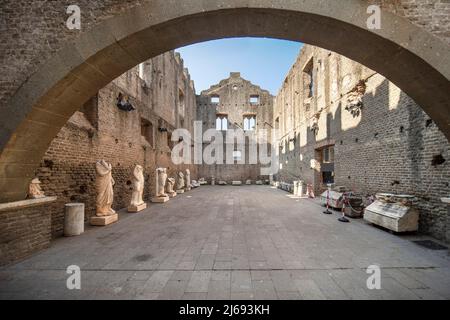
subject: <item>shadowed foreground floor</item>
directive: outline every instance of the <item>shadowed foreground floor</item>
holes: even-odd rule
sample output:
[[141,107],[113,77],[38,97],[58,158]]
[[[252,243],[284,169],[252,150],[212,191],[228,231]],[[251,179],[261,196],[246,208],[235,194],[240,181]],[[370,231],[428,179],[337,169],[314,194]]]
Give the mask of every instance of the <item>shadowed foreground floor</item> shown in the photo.
[[[340,214],[322,215],[323,208],[314,201],[307,199],[297,199],[285,192],[266,186],[204,186],[173,198],[165,204],[150,204],[148,209],[136,214],[121,212],[119,222],[106,227],[89,227],[82,236],[56,239],[50,248],[20,263],[0,269],[0,299],[53,299],[450,299],[450,260],[447,250],[434,251],[420,247],[409,240],[426,237],[412,236],[397,236],[368,224],[362,220],[353,220],[347,224],[336,221]],[[368,290],[366,284],[367,277],[366,267],[375,264],[381,266],[381,290]],[[66,269],[70,264],[81,267],[81,290],[68,290],[66,286],[67,274]]]

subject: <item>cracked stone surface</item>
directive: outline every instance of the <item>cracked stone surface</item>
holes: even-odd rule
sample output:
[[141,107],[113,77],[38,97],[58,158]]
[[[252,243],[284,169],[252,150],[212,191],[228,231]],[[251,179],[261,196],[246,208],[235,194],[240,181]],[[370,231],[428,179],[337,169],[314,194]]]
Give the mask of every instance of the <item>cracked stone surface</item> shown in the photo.
[[[106,227],[88,227],[85,233],[78,237],[60,238],[52,242],[51,247],[21,262],[0,269],[0,299],[278,299],[450,299],[450,267],[448,250],[433,251],[414,244],[411,240],[429,238],[415,235],[398,236],[357,219],[345,224],[337,221],[340,214],[322,215],[323,208],[314,200],[296,198],[286,192],[267,186],[203,186],[181,195],[163,204],[152,204],[141,213],[127,213],[121,210],[119,222]],[[375,264],[381,266],[381,290],[369,290],[366,285],[367,278],[366,267]],[[68,275],[65,270],[70,264],[81,267],[81,290],[68,290],[66,286]]]

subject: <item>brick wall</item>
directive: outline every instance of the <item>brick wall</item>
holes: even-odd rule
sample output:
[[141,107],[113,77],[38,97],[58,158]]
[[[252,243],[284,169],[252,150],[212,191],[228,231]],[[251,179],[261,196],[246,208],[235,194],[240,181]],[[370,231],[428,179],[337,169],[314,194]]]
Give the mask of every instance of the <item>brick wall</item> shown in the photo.
[[51,218],[47,211],[43,210],[43,206],[29,207],[31,208],[14,209],[0,212],[0,230],[3,230],[0,234],[0,265],[5,265],[24,258],[32,252],[40,250],[48,247],[51,239]]
[[[51,143],[36,173],[42,183],[42,188],[47,195],[56,195],[59,199],[49,206],[48,212],[51,216],[51,228],[53,237],[61,235],[63,228],[64,204],[70,202],[84,202],[86,210],[86,219],[95,213],[95,162],[103,158],[112,164],[113,168],[112,174],[115,181],[113,209],[120,209],[128,206],[131,195],[131,178],[134,165],[139,164],[144,167],[145,186],[144,199],[149,201],[155,191],[155,169],[160,166],[168,168],[168,176],[175,176],[177,171],[190,168],[192,180],[196,178],[196,168],[191,165],[174,165],[171,160],[171,154],[168,144],[168,132],[159,132],[158,127],[167,128],[169,133],[176,128],[181,119],[184,119],[185,127],[191,131],[193,118],[195,111],[195,93],[193,85],[181,59],[171,51],[145,63],[144,73],[146,82],[138,76],[138,67],[129,71],[100,90],[80,111],[75,113]],[[137,110],[128,112],[117,109],[116,102],[119,93],[129,96],[130,101]],[[148,141],[141,134],[141,123],[142,119],[153,125],[153,141]],[[179,90],[184,91],[184,116],[180,114]]]
[[[289,73],[284,84],[275,100],[274,119],[280,118],[281,140],[280,163],[282,168],[277,176],[279,180],[291,183],[294,180],[303,180],[314,185],[317,193],[325,189],[320,172],[322,163],[321,150],[324,146],[334,145],[334,183],[365,194],[373,194],[377,192],[391,192],[413,194],[419,198],[420,220],[420,231],[430,234],[440,239],[445,239],[448,228],[446,206],[439,200],[450,193],[450,154],[448,141],[436,126],[414,101],[384,77],[365,67],[344,57],[317,47],[305,46]],[[354,117],[347,109],[349,93],[360,80],[365,80],[366,91],[363,97],[363,107],[360,114]],[[309,101],[305,91],[304,67],[313,60],[314,95]],[[432,158],[437,155],[441,155],[447,160],[444,164],[432,166]],[[315,114],[319,115],[317,132],[311,131]],[[297,138],[295,142],[289,141],[293,137]]]

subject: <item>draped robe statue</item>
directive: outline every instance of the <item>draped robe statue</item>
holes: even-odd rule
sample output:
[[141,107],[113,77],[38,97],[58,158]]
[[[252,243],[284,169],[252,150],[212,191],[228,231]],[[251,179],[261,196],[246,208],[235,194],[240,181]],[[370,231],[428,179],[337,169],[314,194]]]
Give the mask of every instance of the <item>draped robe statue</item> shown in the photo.
[[185,171],[185,179],[186,183],[185,188],[188,192],[191,188],[191,184],[190,171],[191,170],[187,169]]
[[158,168],[156,171],[157,175],[156,180],[156,197],[167,197],[167,195],[165,192],[165,186],[167,178],[167,169],[165,168]]
[[144,182],[143,167],[137,164],[136,163],[134,170],[133,169],[132,186],[133,190],[132,193],[130,205],[130,208],[136,208],[144,204],[143,198]]
[[113,186],[115,183],[111,173],[112,171],[112,165],[103,160],[96,162],[96,174],[97,172],[96,181],[96,189],[97,193],[96,204],[96,215],[100,217],[103,216],[107,216],[115,214],[115,212],[112,208],[113,198]]
[[32,180],[29,186],[28,194],[28,198],[34,199],[46,197],[40,186],[41,183],[39,179],[37,178],[36,178]]
[[175,183],[175,179],[173,178],[168,178],[167,181],[167,189],[166,187],[167,194],[171,197],[173,197],[177,195],[173,188],[174,188]]
[[183,190],[185,185],[184,180],[184,175],[181,171],[179,172],[178,173],[176,184],[176,190],[178,193],[178,190]]

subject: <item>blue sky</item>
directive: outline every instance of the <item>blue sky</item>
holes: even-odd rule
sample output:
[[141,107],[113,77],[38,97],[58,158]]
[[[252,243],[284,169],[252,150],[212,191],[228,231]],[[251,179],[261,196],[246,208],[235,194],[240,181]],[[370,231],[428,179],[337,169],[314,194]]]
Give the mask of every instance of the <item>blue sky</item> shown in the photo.
[[204,90],[223,79],[228,78],[230,72],[241,72],[241,76],[264,89],[268,90],[274,95],[277,93],[287,73],[293,64],[297,56],[302,45],[301,43],[282,40],[259,38],[232,38],[230,39],[215,40],[196,44],[180,48],[176,50],[181,53],[185,65],[189,70],[191,77],[195,83],[196,92],[199,93]]

